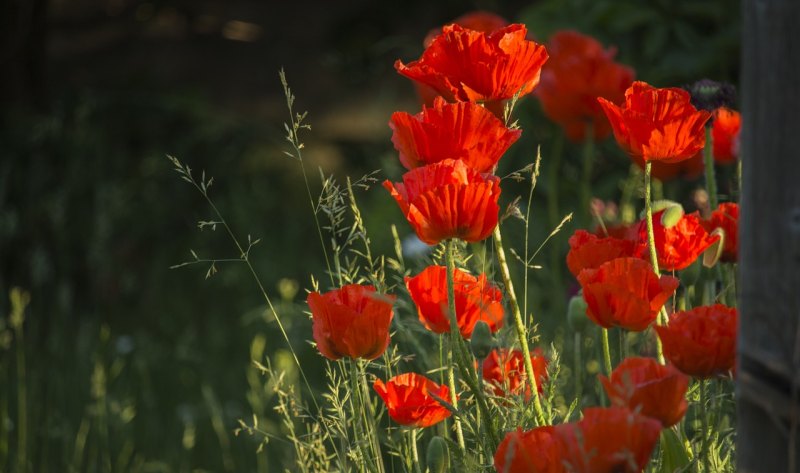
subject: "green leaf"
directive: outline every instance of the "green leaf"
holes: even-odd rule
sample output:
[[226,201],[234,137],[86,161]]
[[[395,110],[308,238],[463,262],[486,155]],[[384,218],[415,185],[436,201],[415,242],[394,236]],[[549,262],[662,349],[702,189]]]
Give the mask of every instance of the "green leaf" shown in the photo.
[[690,460],[684,446],[675,430],[671,428],[662,430],[660,439],[660,443],[662,454],[662,459],[660,473],[672,473],[684,471],[689,464]]

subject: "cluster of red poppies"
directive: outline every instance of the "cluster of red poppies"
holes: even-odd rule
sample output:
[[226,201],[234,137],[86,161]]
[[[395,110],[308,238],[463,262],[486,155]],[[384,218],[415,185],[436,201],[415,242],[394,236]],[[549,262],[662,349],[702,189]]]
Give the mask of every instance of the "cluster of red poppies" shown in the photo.
[[[643,82],[633,82],[633,70],[614,62],[614,50],[606,50],[596,40],[572,31],[555,34],[547,48],[528,39],[525,25],[499,25],[497,17],[462,20],[473,28],[450,24],[426,41],[426,49],[418,61],[394,64],[399,73],[414,80],[429,100],[417,116],[398,111],[391,116],[392,140],[406,171],[400,183],[383,183],[419,238],[430,246],[453,238],[475,243],[490,236],[498,224],[500,181],[493,173],[500,158],[522,133],[502,121],[504,103],[530,93],[542,81],[537,93],[545,111],[574,140],[597,140],[612,134],[634,162],[673,172],[699,156],[705,144],[705,126],[713,113],[696,109],[684,89],[657,89]],[[669,365],[650,358],[628,357],[601,381],[613,407],[584,409],[581,421],[507,433],[494,456],[496,469],[505,472],[583,472],[642,471],[663,428],[677,424],[687,410],[686,392],[690,377],[704,378],[728,375],[734,368],[736,310],[719,304],[673,313],[666,324],[654,326]],[[679,278],[658,273],[686,270],[703,256],[708,264],[736,260],[737,205],[721,204],[708,219],[668,207],[654,213],[650,230],[646,218],[609,236],[579,230],[569,239],[568,267],[580,284],[588,318],[599,326],[641,332],[650,328],[680,285]],[[378,294],[372,286],[350,285],[325,293],[310,293],[308,301],[313,317],[313,335],[321,354],[333,360],[343,357],[374,359],[387,349],[394,296]],[[504,324],[503,293],[482,274],[475,276],[456,268],[450,276],[446,267],[433,265],[404,281],[423,326],[435,333],[449,333],[454,319],[463,338],[469,339],[480,320],[494,333]],[[443,402],[454,398],[450,390],[414,372],[373,383],[395,423],[428,428],[452,414]],[[519,350],[502,348],[493,350],[479,366],[494,395],[533,395],[525,380],[524,357]],[[732,159],[739,117],[737,113],[722,108],[714,112],[714,154],[720,162]],[[547,376],[547,360],[539,350],[531,355],[538,391]],[[448,275],[454,284],[455,318],[448,311]],[[654,241],[655,255],[647,245]]]

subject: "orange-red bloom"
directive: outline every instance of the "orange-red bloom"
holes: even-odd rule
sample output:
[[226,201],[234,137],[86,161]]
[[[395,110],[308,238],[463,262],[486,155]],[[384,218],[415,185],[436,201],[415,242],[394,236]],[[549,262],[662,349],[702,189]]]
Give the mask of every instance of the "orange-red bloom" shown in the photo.
[[599,378],[612,404],[627,407],[644,415],[659,420],[664,427],[669,427],[678,423],[687,410],[688,404],[685,397],[690,378],[671,365],[662,365],[652,358],[630,357],[622,361],[612,372],[610,379],[600,374]]
[[524,25],[516,24],[488,33],[468,29],[452,24],[443,27],[442,32],[426,49],[420,59],[405,65],[399,59],[394,66],[400,74],[431,87],[448,100],[453,101],[488,102],[509,99],[518,93],[522,96],[530,93],[539,81],[541,68],[548,57],[544,47],[526,39],[527,30]]
[[737,203],[722,203],[712,213],[709,219],[701,221],[704,228],[710,233],[719,228],[724,229],[724,246],[721,261],[728,262],[736,262],[738,258],[738,230],[739,208]]
[[603,108],[611,124],[618,144],[629,154],[640,158],[644,161],[674,163],[689,159],[705,146],[705,134],[704,125],[710,117],[709,113],[703,110],[699,111],[690,103],[690,96],[685,90],[674,88],[655,88],[644,82],[635,81],[625,93],[625,103],[620,107],[601,97],[597,99]]
[[[697,213],[684,215],[677,224],[669,228],[665,227],[661,221],[662,210],[653,214],[653,228],[655,244],[660,269],[667,271],[682,270],[689,266],[704,252],[712,245],[719,240],[719,236],[710,234],[703,226]],[[647,240],[647,230],[646,221],[642,220],[638,225],[636,232],[639,242],[646,244]]]
[[[456,268],[454,275],[455,302],[458,326],[463,337],[470,338],[475,325],[479,321],[485,321],[492,332],[496,332],[503,324],[502,293],[489,282],[484,273],[476,277]],[[415,277],[406,277],[405,282],[412,299],[417,307],[419,319],[426,328],[436,333],[446,333],[450,331],[448,310],[447,271],[445,267],[433,265],[428,267]]]
[[420,239],[427,244],[434,245],[445,239],[458,238],[470,242],[475,242],[485,239],[491,234],[498,222],[499,207],[497,203],[500,195],[499,179],[495,176],[484,175],[470,168],[462,161],[448,159],[427,166],[416,168],[404,174],[402,183],[394,184],[387,180],[383,185],[391,194]]
[[569,239],[570,250],[567,255],[566,260],[569,269],[576,278],[583,269],[596,269],[604,263],[620,257],[641,257],[647,250],[646,246],[634,241],[612,237],[599,237],[579,228]]
[[584,410],[584,417],[580,421],[559,426],[557,430],[563,440],[566,451],[565,459],[569,466],[568,471],[575,473],[640,473],[646,466],[660,434],[662,426],[659,421],[636,413],[624,407],[612,407],[608,408],[589,408]]
[[[489,33],[502,28],[509,24],[506,19],[494,13],[483,11],[471,11],[455,19],[451,23],[456,24],[467,29]],[[436,37],[442,33],[442,28],[436,28],[430,31],[423,42],[423,46],[426,48],[430,46]]]
[[511,145],[519,138],[522,130],[510,130],[493,114],[481,106],[468,102],[449,104],[441,97],[437,97],[432,108],[423,107],[421,114],[414,115],[404,112],[394,112],[389,124],[393,131],[392,139],[395,148],[399,153],[401,162],[408,170],[447,159],[458,159],[477,171],[485,173],[492,172],[497,162]]
[[[484,380],[493,385],[493,392],[497,396],[520,395],[524,391],[526,401],[530,399],[531,393],[530,385],[527,381],[527,375],[525,369],[523,352],[519,350],[498,349],[492,351],[482,364],[482,375]],[[543,383],[548,377],[547,372],[548,360],[538,348],[531,355],[531,360],[536,378],[537,390],[541,393],[543,389]]]
[[582,141],[586,138],[587,124],[593,122],[593,136],[587,139],[603,139],[611,133],[611,127],[596,98],[601,96],[613,103],[619,103],[623,101],[625,91],[633,82],[634,70],[613,61],[616,52],[613,48],[606,50],[596,39],[574,31],[566,30],[557,32],[550,38],[547,47],[550,58],[542,69],[541,82],[536,93],[541,101],[544,113],[552,120],[564,128],[567,137],[574,141]]
[[723,107],[715,110],[713,114],[714,117],[712,130],[713,146],[713,155],[716,162],[720,164],[727,164],[735,162],[739,154],[739,134],[741,126],[741,117],[739,112]]
[[587,316],[594,322],[604,328],[619,327],[633,331],[643,331],[654,321],[659,310],[679,286],[679,279],[669,276],[656,276],[651,265],[642,259],[634,258],[618,258],[605,263],[595,269],[584,269],[577,277],[583,289],[583,297],[587,304]]
[[382,355],[389,343],[389,328],[393,315],[392,306],[396,296],[377,294],[374,287],[352,284],[323,294],[316,292],[310,293],[307,301],[312,313],[313,321],[313,337],[319,350],[325,357],[334,360],[344,357],[374,359]]
[[423,376],[415,373],[406,373],[395,376],[385,383],[379,379],[375,381],[373,387],[386,405],[389,415],[398,424],[422,428],[434,425],[450,416],[451,412],[434,398],[431,393],[441,399],[450,402],[448,386],[438,384]]
[[565,450],[563,441],[558,434],[559,427],[543,426],[527,431],[518,430],[507,433],[494,455],[494,462],[495,470],[499,473],[565,473]]
[[734,370],[738,314],[737,309],[716,304],[711,306],[704,306],[673,314],[666,326],[656,326],[655,328],[662,343],[664,356],[682,372],[697,378],[707,378],[724,375]]

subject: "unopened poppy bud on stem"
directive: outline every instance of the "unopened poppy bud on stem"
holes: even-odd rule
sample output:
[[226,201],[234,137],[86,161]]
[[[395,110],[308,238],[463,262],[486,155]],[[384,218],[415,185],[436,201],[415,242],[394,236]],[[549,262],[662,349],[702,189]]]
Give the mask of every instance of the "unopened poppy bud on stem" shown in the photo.
[[426,453],[426,462],[427,468],[430,473],[444,473],[448,471],[449,467],[449,453],[446,441],[441,436],[434,436],[429,443]]
[[726,237],[725,230],[720,227],[715,229],[711,232],[711,236],[719,236],[718,240],[707,249],[703,254],[703,265],[709,268],[715,266],[722,256],[725,245],[725,239]]
[[495,340],[491,333],[491,329],[487,323],[483,321],[478,321],[475,325],[472,333],[472,337],[470,341],[471,347],[474,354],[479,360],[487,357],[496,344]]
[[569,302],[567,313],[569,324],[577,331],[582,331],[586,326],[589,319],[586,314],[587,304],[580,292],[578,295],[572,297]]

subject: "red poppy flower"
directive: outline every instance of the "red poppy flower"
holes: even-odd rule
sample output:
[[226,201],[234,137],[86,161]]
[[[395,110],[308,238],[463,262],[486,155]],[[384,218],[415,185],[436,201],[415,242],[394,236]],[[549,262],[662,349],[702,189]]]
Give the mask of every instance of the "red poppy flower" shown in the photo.
[[507,433],[494,454],[494,465],[497,473],[566,473],[564,464],[565,456],[565,451],[562,440],[558,434],[558,427],[548,426],[543,426],[524,432],[520,429]]
[[676,313],[671,316],[667,325],[655,327],[662,344],[664,356],[682,372],[697,378],[707,378],[723,375],[734,370],[738,314],[737,309],[717,304],[710,306],[697,307],[691,310]]
[[470,242],[475,242],[485,239],[491,234],[498,222],[499,207],[497,203],[500,195],[499,179],[495,176],[484,175],[470,168],[462,161],[448,159],[430,165],[414,169],[404,174],[402,183],[394,184],[387,180],[383,184],[397,202],[406,218],[422,241],[430,245],[434,245],[445,239],[458,238]]
[[[470,338],[475,325],[479,321],[486,322],[492,332],[496,332],[503,324],[502,293],[488,281],[483,273],[476,277],[456,268],[454,275],[455,303],[459,330],[463,337]],[[428,267],[415,277],[406,277],[405,282],[412,299],[417,307],[419,319],[426,328],[436,333],[446,333],[450,331],[448,311],[447,271],[445,267],[432,265]]]
[[547,59],[547,53],[544,47],[526,39],[527,30],[524,25],[516,24],[488,33],[468,29],[452,24],[443,27],[442,32],[426,49],[420,59],[405,65],[399,60],[395,62],[395,68],[400,74],[431,87],[448,100],[453,101],[488,102],[509,99],[517,93],[521,96],[530,93],[539,81],[541,67]]
[[437,97],[432,108],[423,108],[422,112],[416,116],[403,112],[394,112],[389,124],[393,131],[392,139],[395,148],[399,153],[401,162],[408,170],[447,159],[457,159],[463,161],[470,167],[481,173],[492,172],[497,162],[511,145],[519,138],[522,130],[510,130],[494,114],[482,107],[468,102],[449,104],[441,97]]
[[639,258],[646,254],[647,247],[635,241],[611,237],[601,238],[584,230],[579,229],[569,239],[570,250],[567,255],[566,260],[569,269],[576,278],[583,269],[595,269],[607,261],[623,257],[635,257]]
[[[530,399],[531,393],[530,386],[527,382],[527,376],[525,371],[523,354],[521,350],[496,349],[492,351],[484,360],[482,366],[482,375],[484,380],[493,385],[493,391],[496,396],[518,395],[522,393],[524,387],[526,401]],[[548,360],[542,353],[540,349],[536,349],[530,357],[537,380],[537,389],[540,394],[543,390],[543,384],[548,378],[547,372]]]
[[353,284],[322,294],[314,292],[309,294],[307,301],[312,313],[313,323],[313,337],[319,350],[325,357],[334,360],[344,357],[374,359],[382,355],[389,343],[389,328],[393,315],[392,306],[396,296],[375,293],[374,287]]
[[395,376],[385,383],[379,379],[375,381],[373,387],[386,405],[389,415],[398,424],[422,428],[434,425],[450,416],[451,412],[438,401],[432,394],[445,401],[450,401],[448,386],[438,384],[423,376],[415,373],[406,373]]
[[550,58],[542,69],[541,82],[536,93],[541,101],[544,113],[552,120],[563,127],[568,138],[574,141],[584,141],[588,122],[593,122],[593,139],[603,139],[611,133],[611,127],[596,98],[601,96],[613,103],[621,103],[626,90],[633,82],[634,70],[613,61],[616,51],[612,48],[607,50],[595,39],[577,32],[567,30],[556,32],[550,39],[546,47]]
[[703,110],[699,111],[690,103],[690,96],[685,90],[674,88],[655,88],[643,82],[635,81],[625,93],[625,102],[622,108],[601,97],[597,99],[604,110],[611,124],[618,144],[630,155],[640,157],[645,161],[657,161],[669,163],[679,162],[690,158],[705,146],[705,134],[704,125],[710,117],[709,113]]
[[[455,19],[450,23],[459,25],[467,29],[488,33],[498,30],[510,24],[506,19],[494,13],[483,11],[471,11]],[[423,42],[423,46],[427,48],[431,45],[435,38],[442,33],[442,28],[436,28],[430,31]]]
[[737,203],[722,203],[712,213],[711,217],[707,220],[700,221],[703,226],[709,233],[713,232],[716,228],[722,228],[725,232],[723,252],[721,257],[721,261],[728,262],[736,262],[738,258],[738,228],[739,208]]
[[[653,214],[653,228],[655,244],[657,251],[659,266],[661,270],[669,271],[682,270],[689,266],[704,252],[719,239],[719,235],[711,235],[703,226],[697,213],[684,215],[677,224],[669,228],[665,227],[661,222],[661,216],[664,211],[662,210]],[[642,220],[636,229],[636,233],[639,243],[647,244],[647,226],[646,221]]]
[[624,407],[612,407],[608,408],[585,408],[583,419],[577,422],[561,425],[557,430],[563,440],[566,453],[565,458],[569,466],[568,471],[576,473],[641,473],[646,466],[660,434],[662,426],[659,421],[636,413]]
[[713,114],[714,117],[712,130],[713,146],[713,155],[716,162],[720,164],[730,164],[737,160],[739,153],[739,134],[741,126],[741,117],[739,112],[723,107],[715,110]]
[[612,404],[627,407],[644,415],[659,420],[664,427],[669,427],[678,423],[687,410],[688,404],[685,397],[690,378],[671,365],[662,365],[654,359],[638,357],[629,357],[622,361],[612,372],[610,379],[600,374],[599,378]]
[[603,264],[596,269],[584,269],[577,277],[583,289],[583,297],[587,304],[587,316],[594,322],[604,328],[610,328],[616,326],[633,331],[643,331],[654,321],[660,309],[679,286],[679,279],[669,276],[656,276],[650,264],[639,258],[617,258]]

